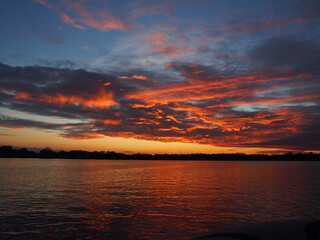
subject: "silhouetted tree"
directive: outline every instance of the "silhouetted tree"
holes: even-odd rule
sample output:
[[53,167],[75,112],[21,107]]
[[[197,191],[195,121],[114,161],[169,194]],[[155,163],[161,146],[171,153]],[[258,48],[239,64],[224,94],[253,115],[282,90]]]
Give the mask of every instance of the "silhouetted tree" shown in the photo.
[[14,148],[13,150],[12,146],[3,146],[1,147],[0,148],[0,157],[15,157],[13,156],[14,152]]
[[55,158],[78,159],[130,159],[153,160],[198,160],[202,161],[206,160],[211,161],[320,161],[320,154],[316,154],[311,152],[305,153],[295,153],[291,152],[284,154],[275,154],[271,155],[263,154],[250,154],[248,155],[243,153],[227,154],[223,153],[219,154],[157,154],[153,155],[149,154],[138,154],[140,153],[130,155],[122,153],[118,153],[113,151],[103,152],[105,151],[96,152],[98,151],[91,152],[79,150],[64,151],[56,152],[48,148],[42,149],[38,154],[25,148],[15,149],[11,146],[0,146],[0,157],[5,158],[19,157],[20,158],[34,157],[45,158]]
[[38,155],[40,158],[52,158],[56,157],[56,155],[53,150],[52,150],[48,147],[46,148],[41,150]]

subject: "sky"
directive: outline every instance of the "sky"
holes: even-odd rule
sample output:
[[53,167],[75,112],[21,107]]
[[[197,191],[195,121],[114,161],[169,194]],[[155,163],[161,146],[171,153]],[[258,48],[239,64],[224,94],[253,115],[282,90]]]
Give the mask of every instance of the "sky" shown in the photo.
[[0,0],[0,145],[10,145],[20,147],[48,147],[59,150],[115,151],[129,153],[278,153],[290,151],[305,152],[320,152],[320,107],[320,0],[122,0]]

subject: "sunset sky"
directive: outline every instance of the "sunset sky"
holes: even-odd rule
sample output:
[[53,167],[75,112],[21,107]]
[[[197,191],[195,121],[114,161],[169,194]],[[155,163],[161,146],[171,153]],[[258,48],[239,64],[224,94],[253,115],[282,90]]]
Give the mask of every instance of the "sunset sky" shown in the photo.
[[9,145],[21,147],[48,147],[58,150],[67,150],[71,149],[150,153],[232,153],[236,152],[255,153],[265,153],[293,151],[320,151],[320,109],[320,0],[162,0],[0,0],[0,145]]

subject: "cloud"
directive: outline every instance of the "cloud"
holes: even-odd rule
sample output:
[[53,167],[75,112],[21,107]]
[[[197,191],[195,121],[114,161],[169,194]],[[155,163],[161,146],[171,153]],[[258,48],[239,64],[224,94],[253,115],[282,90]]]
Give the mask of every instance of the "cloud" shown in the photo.
[[59,68],[63,68],[74,69],[80,66],[76,63],[72,61],[68,60],[48,60],[27,55],[18,54],[16,55],[11,56],[11,60],[12,59],[17,62],[21,62],[31,64],[31,63],[38,66],[47,66]]
[[1,132],[0,136],[8,137],[9,136],[16,136],[13,134],[2,134]]
[[36,2],[45,6],[49,8],[52,8],[52,5],[46,0],[33,0]]
[[289,69],[312,70],[317,70],[320,63],[320,45],[315,43],[312,41],[298,38],[294,36],[284,36],[280,37],[275,37],[268,39],[259,46],[249,52],[249,56],[252,61],[260,63],[262,67],[266,67],[276,69]]
[[159,15],[163,14],[172,15],[172,13],[170,9],[174,6],[173,5],[171,2],[167,1],[164,2],[166,3],[158,4],[150,4],[147,2],[143,2],[143,4],[136,4],[136,5],[133,10],[133,14],[137,16],[143,15],[141,16],[148,15]]
[[32,120],[26,119],[21,119],[3,116],[4,115],[0,115],[1,122],[1,126],[3,127],[14,128],[21,128],[32,127],[40,129],[52,130],[61,127],[61,125],[59,124],[52,124],[39,121]]
[[189,37],[184,34],[176,33],[172,33],[172,31],[167,29],[158,32],[154,31],[147,31],[138,36],[138,40],[139,39],[146,43],[150,48],[150,54],[159,54],[167,57],[172,59],[181,58],[181,57],[193,55],[200,52],[201,47],[201,43],[196,43],[190,39],[194,39],[191,33]]
[[[73,108],[107,108],[112,105],[117,105],[113,92],[104,87],[103,83],[112,81],[116,78],[112,76],[103,76],[81,70],[74,70],[40,67],[10,67],[1,63],[0,69],[1,73],[1,90],[3,94],[2,97],[11,98],[17,100],[18,102],[25,101],[30,104],[43,104],[43,107],[50,105],[60,108],[61,106]],[[33,109],[29,110],[33,113]]]
[[79,29],[84,30],[88,28],[92,28],[104,32],[113,30],[117,30],[126,31],[132,27],[124,17],[114,15],[107,10],[109,9],[102,9],[94,8],[90,5],[91,6],[86,6],[86,1],[59,1],[58,4],[52,5],[44,0],[37,0],[37,2],[49,8],[54,10],[59,16],[63,22],[72,26]]
[[[318,129],[319,87],[315,81],[320,76],[299,71],[275,72],[248,71],[240,74],[236,72],[226,74],[213,67],[193,63],[175,62],[167,66],[168,70],[176,72],[185,81],[173,82],[160,81],[161,75],[143,74],[133,71],[118,75],[66,69],[42,67],[14,67],[0,64],[0,98],[2,107],[39,115],[79,119],[83,121],[82,123],[62,123],[56,124],[18,118],[11,116],[1,116],[0,125],[6,127],[28,127],[52,130],[64,137],[78,139],[100,138],[106,136],[132,138],[168,142],[196,143],[232,147],[263,147],[308,150],[319,150],[319,140],[315,135],[314,129]],[[141,76],[146,76],[156,81],[142,80]],[[120,78],[125,75],[129,78]],[[312,141],[307,138],[313,137]]]
[[81,48],[88,50],[92,50],[94,48],[90,46],[81,46]]
[[63,22],[70,25],[74,27],[82,30],[86,29],[87,28],[83,26],[79,24],[78,24],[67,14],[61,11],[57,11],[59,12],[59,15]]
[[[260,12],[255,8],[249,9],[252,6],[244,4],[245,7],[240,7],[237,9],[230,10],[232,11],[221,13],[219,22],[214,22],[202,27],[203,35],[215,41],[227,40],[231,39],[234,41],[240,38],[256,38],[258,39],[267,36],[279,36],[283,34],[295,33],[296,34],[307,34],[311,29],[315,29],[320,23],[320,18],[318,13],[320,8],[320,3],[316,0],[310,0],[306,1],[300,0],[295,1],[275,2],[261,2],[260,5],[264,12]],[[317,35],[316,30],[314,35]]]
[[121,76],[118,78],[123,79],[133,79],[144,80],[148,80],[148,77],[141,75],[133,75],[131,76]]
[[90,10],[84,6],[85,5],[79,2],[66,2],[64,5],[69,9],[74,10],[77,15],[77,21],[83,24],[92,28],[94,28],[100,31],[109,31],[114,29],[121,30],[127,30],[131,27],[123,18],[116,16],[112,15],[107,9],[99,10],[101,9],[94,9]]
[[75,69],[77,66],[78,65],[74,62],[69,60],[49,60],[38,58],[32,58],[35,63],[42,66],[48,66],[52,67],[61,68]]

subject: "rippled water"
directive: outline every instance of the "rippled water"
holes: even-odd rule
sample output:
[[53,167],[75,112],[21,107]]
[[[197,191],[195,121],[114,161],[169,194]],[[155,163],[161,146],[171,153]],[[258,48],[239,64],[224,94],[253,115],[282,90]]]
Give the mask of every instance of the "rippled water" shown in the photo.
[[131,161],[107,160],[15,159],[0,159],[0,239],[187,239],[195,234],[217,229],[222,226],[270,220],[320,217],[320,162],[221,162],[199,161]]

